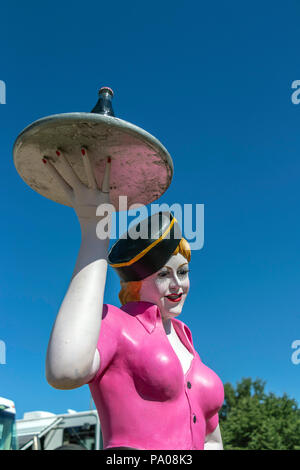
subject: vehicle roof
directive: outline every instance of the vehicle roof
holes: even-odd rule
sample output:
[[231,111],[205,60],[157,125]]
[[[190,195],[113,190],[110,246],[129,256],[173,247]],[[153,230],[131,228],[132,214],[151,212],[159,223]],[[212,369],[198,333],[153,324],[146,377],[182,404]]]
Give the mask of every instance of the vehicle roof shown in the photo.
[[63,418],[63,422],[60,425],[64,427],[67,426],[69,422],[77,423],[74,425],[82,424],[81,419],[85,419],[89,416],[91,416],[98,421],[98,415],[96,410],[89,410],[91,411],[78,412],[74,413],[60,414],[49,416],[50,414],[49,412],[48,416],[38,418],[32,412],[33,416],[31,419],[26,418],[16,420],[17,432],[18,436],[25,435],[31,435],[38,434],[53,423],[59,418]]

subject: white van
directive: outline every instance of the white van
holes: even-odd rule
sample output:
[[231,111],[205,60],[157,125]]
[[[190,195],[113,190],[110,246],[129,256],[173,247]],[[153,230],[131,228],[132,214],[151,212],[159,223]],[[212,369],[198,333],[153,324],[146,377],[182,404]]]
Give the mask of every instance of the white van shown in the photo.
[[25,413],[23,419],[17,420],[17,433],[19,446],[19,450],[99,450],[103,448],[101,429],[97,411],[93,410],[81,412],[77,412],[69,409],[67,414],[61,414],[57,415],[49,412],[41,411],[37,411]]

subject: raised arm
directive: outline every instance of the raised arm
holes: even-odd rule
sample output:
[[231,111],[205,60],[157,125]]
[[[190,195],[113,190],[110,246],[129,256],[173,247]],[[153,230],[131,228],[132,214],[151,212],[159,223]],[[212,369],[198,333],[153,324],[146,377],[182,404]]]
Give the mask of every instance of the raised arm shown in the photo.
[[43,159],[48,170],[64,190],[79,219],[81,230],[81,244],[73,274],[53,327],[48,347],[46,361],[46,377],[49,384],[58,389],[74,389],[88,382],[95,375],[99,368],[100,360],[99,354],[96,348],[100,330],[107,268],[107,255],[109,243],[109,238],[99,239],[96,234],[96,226],[100,219],[96,215],[96,208],[101,204],[109,203],[109,186],[110,158],[107,160],[101,192],[97,187],[88,154],[86,149],[82,148],[81,151],[85,169],[88,177],[89,188],[82,184],[65,157],[62,151],[58,150],[56,152],[71,185],[66,182],[50,159]]

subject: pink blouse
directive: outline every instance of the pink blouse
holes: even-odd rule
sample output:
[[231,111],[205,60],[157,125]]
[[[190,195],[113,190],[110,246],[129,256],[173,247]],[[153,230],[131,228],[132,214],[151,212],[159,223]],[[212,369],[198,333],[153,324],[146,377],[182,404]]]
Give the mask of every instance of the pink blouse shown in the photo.
[[184,345],[194,356],[188,371],[184,374],[181,364],[168,339],[163,326],[159,308],[154,304],[140,301],[128,303],[121,308],[110,305],[104,305],[102,323],[97,347],[100,354],[100,367],[94,378],[88,383],[99,415],[102,429],[104,449],[115,447],[128,447],[145,450],[200,450],[204,448],[205,436],[214,431],[218,424],[218,412],[224,400],[224,390],[221,380],[213,371],[203,364],[193,345],[191,332],[184,323],[176,319],[172,320],[175,331]]

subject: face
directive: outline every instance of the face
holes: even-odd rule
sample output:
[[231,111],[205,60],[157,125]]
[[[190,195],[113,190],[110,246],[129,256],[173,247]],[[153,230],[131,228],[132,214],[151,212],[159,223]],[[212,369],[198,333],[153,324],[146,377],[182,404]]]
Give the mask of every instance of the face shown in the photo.
[[171,256],[166,265],[162,267],[159,271],[148,277],[143,280],[139,294],[140,294],[140,301],[147,301],[155,304],[159,307],[163,320],[170,319],[177,316],[181,313],[182,308],[189,290],[190,285],[188,271],[188,263],[185,257],[179,253],[176,255]]

